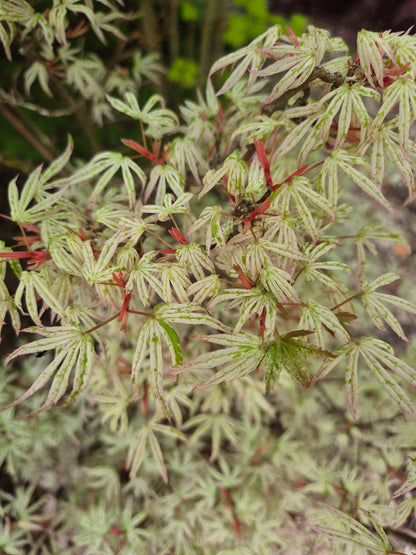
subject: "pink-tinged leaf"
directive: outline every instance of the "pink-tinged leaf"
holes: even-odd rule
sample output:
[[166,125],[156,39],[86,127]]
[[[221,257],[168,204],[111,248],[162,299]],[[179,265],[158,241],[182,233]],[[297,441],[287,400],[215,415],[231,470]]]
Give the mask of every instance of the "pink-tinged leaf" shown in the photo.
[[296,46],[300,46],[299,40],[298,39],[291,28],[288,26],[286,26],[286,32],[290,39],[292,43]]

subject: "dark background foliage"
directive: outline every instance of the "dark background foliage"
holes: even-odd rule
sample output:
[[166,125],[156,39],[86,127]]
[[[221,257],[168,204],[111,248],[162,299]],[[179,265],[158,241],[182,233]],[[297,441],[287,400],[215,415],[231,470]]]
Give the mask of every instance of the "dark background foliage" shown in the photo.
[[314,25],[329,29],[353,46],[357,32],[363,28],[375,31],[381,31],[389,29],[396,31],[403,31],[416,24],[416,2],[412,0],[398,0],[394,2],[389,0],[278,0],[269,0],[269,7],[272,12],[288,15],[294,12],[304,13]]

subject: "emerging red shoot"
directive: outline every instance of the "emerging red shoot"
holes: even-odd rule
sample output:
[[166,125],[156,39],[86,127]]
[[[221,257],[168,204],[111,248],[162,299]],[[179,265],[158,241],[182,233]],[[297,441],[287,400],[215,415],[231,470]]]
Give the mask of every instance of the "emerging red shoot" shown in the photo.
[[243,234],[247,232],[251,225],[251,221],[258,216],[264,213],[270,206],[270,198],[267,198],[262,204],[257,207],[254,211],[245,218],[244,223]]
[[4,261],[9,261],[13,259],[22,259],[27,258],[29,264],[35,264],[35,267],[37,267],[51,258],[49,253],[44,251],[30,251],[28,252],[6,252],[0,253],[0,258],[6,259]]
[[127,293],[125,296],[121,310],[118,318],[118,322],[123,322],[121,328],[124,332],[127,328],[128,316],[129,314],[128,307],[131,297],[131,293]]
[[138,152],[143,156],[150,160],[153,164],[163,164],[165,161],[170,149],[168,148],[164,150],[160,158],[159,157],[159,153],[160,143],[154,140],[153,147],[153,152],[151,152],[142,146],[134,140],[125,139],[121,139],[122,143],[126,146]]
[[233,268],[237,271],[239,279],[246,289],[250,289],[254,287],[254,285],[249,278],[243,271],[241,267],[237,265],[234,265]]
[[263,142],[259,139],[254,139],[254,143],[258,157],[264,169],[265,176],[268,187],[273,187],[273,184],[270,171],[270,165],[266,153]]
[[263,335],[266,330],[265,322],[266,314],[266,307],[263,307],[262,313],[261,313],[259,321],[260,323],[259,329],[257,334],[260,338]]
[[288,36],[291,42],[296,46],[300,46],[299,40],[298,39],[291,28],[288,26],[286,26],[286,33]]
[[308,164],[300,168],[299,168],[281,183],[272,186],[272,190],[274,191],[281,187],[284,183],[289,183],[294,177],[303,175],[305,173],[310,169],[311,169],[317,165],[319,165],[319,163],[312,167],[311,168]]
[[181,232],[177,229],[175,228],[171,228],[168,232],[170,235],[182,245],[184,245],[188,244],[188,242]]
[[123,277],[122,271],[120,270],[117,277],[117,274],[113,272],[112,275],[113,278],[119,286],[123,288],[125,287],[125,283]]

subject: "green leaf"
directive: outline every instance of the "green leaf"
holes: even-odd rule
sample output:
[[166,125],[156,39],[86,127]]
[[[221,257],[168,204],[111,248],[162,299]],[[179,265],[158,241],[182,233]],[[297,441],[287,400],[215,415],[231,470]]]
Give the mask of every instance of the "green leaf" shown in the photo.
[[361,158],[347,155],[342,149],[339,149],[331,155],[337,160],[339,166],[350,178],[354,182],[367,194],[382,204],[389,212],[393,213],[390,203],[387,200],[382,194],[379,189],[367,176],[356,169],[353,165],[362,164],[363,162]]
[[162,449],[158,440],[155,434],[160,434],[183,441],[187,441],[186,436],[181,432],[169,426],[158,423],[158,417],[154,417],[139,429],[134,435],[130,442],[127,460],[127,465],[130,469],[130,479],[133,480],[139,471],[147,452],[148,447],[156,462],[157,466],[164,482],[168,484],[168,478],[167,469],[163,457]]
[[182,351],[179,338],[175,330],[164,321],[161,319],[157,319],[158,324],[162,327],[165,332],[166,332],[164,337],[170,351],[173,364],[173,368],[183,363]]
[[382,319],[384,319],[393,330],[403,339],[408,341],[398,321],[392,313],[383,305],[386,303],[393,305],[412,314],[416,314],[416,305],[406,300],[396,296],[377,292],[376,289],[395,281],[401,277],[396,274],[389,273],[381,276],[372,282],[363,281],[361,286],[363,291],[362,300],[363,304],[374,324],[380,329],[384,330]]
[[354,126],[360,129],[360,144],[366,140],[370,124],[370,118],[361,97],[369,97],[378,102],[380,97],[377,92],[358,83],[343,83],[341,86],[330,92],[321,99],[320,103],[323,104],[331,99],[330,103],[327,107],[323,116],[321,116],[317,124],[322,140],[327,140],[336,115],[339,112],[337,124],[337,136],[333,148],[336,149],[343,144],[349,133],[353,115],[358,122],[358,124]]
[[203,413],[192,417],[187,421],[184,427],[186,429],[197,427],[190,439],[191,444],[196,443],[199,438],[203,436],[207,436],[211,438],[212,447],[209,461],[213,462],[220,456],[221,450],[221,443],[223,443],[223,438],[228,441],[233,445],[238,448],[238,438],[236,432],[236,424],[233,418],[226,414],[207,413]]
[[163,359],[162,346],[162,339],[164,335],[158,322],[152,319],[149,326],[149,337],[148,341],[149,357],[149,370],[153,393],[155,398],[162,410],[165,417],[170,421],[171,416],[164,392],[163,384],[165,364]]
[[135,268],[130,274],[129,278],[126,284],[126,291],[130,293],[135,285],[141,301],[145,307],[150,305],[151,294],[148,286],[162,298],[163,296],[162,285],[157,276],[160,272],[160,266],[152,261],[156,254],[156,251],[149,251],[142,256]]
[[217,170],[209,170],[203,179],[203,188],[198,197],[199,199],[219,183],[225,177],[227,177],[227,189],[230,194],[234,196],[237,201],[243,197],[245,189],[247,183],[248,169],[247,163],[242,158],[241,154],[239,152],[235,152],[228,156],[221,167]]
[[261,53],[261,48],[265,49],[274,45],[278,39],[281,32],[280,26],[274,26],[269,29],[263,34],[250,43],[249,45],[237,51],[223,57],[214,63],[209,74],[209,78],[214,73],[230,65],[234,65],[239,59],[244,58],[231,73],[220,90],[218,91],[217,95],[222,95],[236,85],[250,67],[251,74],[248,86],[252,85],[255,80],[255,71],[260,69],[266,57],[265,55]]
[[314,525],[309,525],[310,528],[319,534],[327,537],[334,541],[356,547],[364,548],[373,553],[381,553],[385,554],[386,552],[384,547],[380,545],[379,546],[375,545],[376,537],[368,538],[365,535],[361,540],[361,535],[357,536],[352,535],[351,532],[342,531],[332,528]]
[[197,304],[202,304],[206,297],[211,297],[215,296],[218,292],[220,287],[220,279],[217,274],[213,274],[202,279],[190,285],[187,291],[187,295],[193,295],[193,302]]
[[393,498],[395,499],[413,490],[416,486],[416,459],[411,459],[411,465],[409,473],[407,478],[403,484],[393,494]]
[[279,356],[278,347],[276,343],[273,343],[270,348],[265,359],[266,369],[265,377],[266,385],[265,392],[268,397],[272,391],[274,386],[278,381],[283,367]]
[[[127,92],[125,96],[125,103],[107,94],[107,99],[113,108],[134,119],[140,120],[147,124],[147,128],[146,133],[150,136],[157,140],[168,134],[173,133],[177,129],[179,122],[175,113],[165,108],[165,102],[160,95],[152,95],[148,100],[142,110],[135,96],[132,92]],[[154,109],[156,104],[160,104],[163,108]]]
[[359,341],[351,341],[334,352],[335,358],[324,363],[319,370],[312,383],[324,377],[337,366],[340,361],[347,357],[346,385],[348,402],[354,418],[356,413],[358,395],[357,370],[357,359],[359,353],[362,357],[374,374],[376,378],[388,394],[398,406],[402,410],[416,419],[416,408],[400,385],[394,380],[393,372],[413,386],[416,382],[416,370],[395,356],[391,346],[383,341],[372,337],[361,337]]
[[414,99],[416,95],[416,85],[410,75],[407,75],[398,79],[388,87],[385,91],[383,99],[383,103],[376,116],[372,124],[372,128],[376,129],[380,128],[384,120],[392,110],[397,103],[399,112],[398,119],[398,125],[399,143],[406,154],[409,150],[409,142],[410,126],[416,117],[416,103]]
[[129,476],[133,480],[139,471],[145,456],[148,438],[148,429],[146,426],[142,426],[136,433],[133,437],[130,443],[126,463],[128,468],[130,468],[130,472]]
[[[287,335],[276,339],[269,349],[266,356],[274,360],[272,368],[278,367],[287,371],[292,379],[304,387],[308,387],[312,384],[312,379],[309,371],[307,362],[309,357],[313,357],[326,358],[330,353],[317,348],[310,345],[301,339]],[[266,390],[271,391],[272,384],[272,376],[266,377]]]
[[15,294],[15,302],[17,307],[22,308],[21,302],[23,294],[25,294],[26,305],[32,319],[37,325],[41,325],[38,308],[37,299],[37,295],[40,295],[45,304],[50,308],[58,315],[62,318],[64,314],[64,309],[63,307],[52,291],[47,278],[40,273],[33,270],[29,272],[25,271],[22,273],[18,287]]
[[178,264],[173,263],[171,264],[164,264],[161,269],[162,297],[166,302],[174,302],[174,297],[172,293],[172,287],[179,301],[184,303],[188,303],[188,297],[186,291],[191,284],[186,268]]
[[[20,320],[20,316],[13,298],[10,294],[3,280],[1,278],[0,283],[0,333],[2,329],[4,324],[6,323],[4,319],[8,311],[11,321],[12,325],[16,332],[16,334],[19,334],[21,324]],[[1,336],[0,341],[1,343]]]
[[73,381],[73,388],[68,399],[64,404],[65,407],[76,400],[85,389],[88,384],[93,368],[95,350],[93,337],[90,335],[84,335],[78,355]]
[[52,93],[49,87],[49,76],[48,71],[44,63],[35,61],[25,72],[24,77],[25,91],[28,96],[30,95],[30,90],[34,82],[38,80],[41,87],[47,96],[52,97]]
[[215,268],[211,260],[206,255],[200,245],[196,243],[188,243],[190,244],[181,245],[176,251],[176,255],[179,263],[183,266],[198,280],[204,279],[205,275],[205,271],[207,271],[211,274],[215,272]]
[[[175,330],[163,320],[168,320],[163,313],[159,306],[159,310],[154,309],[156,318],[150,317],[146,318],[138,338],[132,364],[132,383],[135,399],[138,396],[140,384],[139,374],[145,360],[149,357],[149,371],[153,394],[165,417],[169,420],[171,417],[165,394],[163,385],[165,369],[175,368],[182,363],[182,353],[179,338]],[[171,356],[172,365],[169,367],[163,357],[162,342],[167,345]]]
[[357,409],[358,403],[358,371],[357,366],[359,354],[359,350],[355,348],[352,352],[347,364],[345,372],[345,381],[347,400],[349,406],[350,412],[355,421]]
[[[312,529],[336,541],[354,546],[366,548],[372,552],[379,553],[387,553],[383,539],[374,535],[361,523],[342,511],[324,503],[318,503],[327,511],[345,528],[347,528],[348,532],[313,525],[309,525]],[[390,545],[387,549],[391,549]]]
[[150,448],[157,465],[159,472],[162,477],[166,485],[168,483],[168,479],[167,470],[163,458],[162,450],[159,443],[156,438],[156,437],[151,428],[149,428],[148,439]]
[[105,281],[111,278],[112,273],[118,269],[111,264],[111,261],[115,254],[121,239],[121,230],[107,240],[102,247],[98,259],[94,254],[90,240],[82,242],[82,248],[84,259],[84,264],[82,270],[84,279],[90,284],[96,284],[101,281]]
[[[43,172],[42,177],[45,182],[47,182],[53,177],[58,174],[64,169],[68,162],[71,156],[73,149],[73,141],[72,137],[68,134],[68,143],[66,148],[64,152],[49,165],[47,169]],[[55,185],[51,182],[48,186],[52,187]]]
[[204,336],[199,336],[199,338],[209,342],[228,345],[228,348],[218,350],[208,353],[199,356],[185,364],[175,369],[171,374],[179,374],[186,371],[218,367],[222,368],[212,378],[201,384],[196,386],[192,391],[197,391],[227,381],[245,376],[258,368],[264,357],[265,353],[262,347],[261,338],[244,333],[240,333],[233,335],[223,334]]
[[[297,88],[308,79],[312,72],[319,63],[317,55],[310,48],[294,47],[287,47],[284,53],[287,54],[287,58],[282,58],[257,74],[263,76],[273,75],[285,71],[284,75],[279,80],[264,103],[268,104],[274,101],[280,97],[291,88],[296,83]],[[275,51],[270,52],[273,55]]]
[[306,178],[302,176],[295,176],[290,182],[276,191],[276,203],[280,210],[293,213],[290,207],[292,201],[293,202],[306,230],[316,243],[319,237],[319,232],[316,223],[318,218],[313,216],[308,204],[312,205],[316,208],[320,209],[333,220],[335,215],[330,205],[325,197],[313,190],[311,182]]
[[209,315],[206,309],[195,304],[187,302],[188,303],[159,303],[154,309],[154,314],[157,316],[158,320],[163,320],[171,323],[175,323],[193,325],[204,325],[215,329],[219,329],[225,331],[231,329],[218,320]]
[[139,374],[144,362],[148,355],[149,341],[150,334],[151,330],[151,324],[152,318],[148,316],[145,320],[141,330],[138,337],[132,363],[132,372],[131,376],[132,380],[132,385],[135,399],[136,401],[139,394],[140,383]]
[[168,193],[163,196],[163,205],[154,205],[148,204],[142,208],[142,212],[147,213],[155,213],[155,221],[166,221],[171,219],[172,215],[177,214],[185,214],[189,213],[189,207],[188,205],[193,196],[191,193],[181,193],[175,201],[173,199],[173,195]]
[[32,200],[36,197],[39,192],[41,184],[41,180],[40,178],[42,170],[42,165],[40,165],[29,175],[20,193],[20,200],[16,184],[16,177],[9,185],[9,201],[11,212],[12,221],[27,223],[23,220],[27,208]]
[[345,343],[349,341],[350,337],[346,329],[342,325],[334,312],[312,299],[310,299],[305,307],[302,309],[299,324],[301,328],[309,329],[315,332],[316,343],[320,348],[324,348],[325,342],[322,325],[331,332],[340,340]]
[[66,405],[76,399],[84,388],[92,368],[94,349],[93,339],[89,336],[85,336],[78,326],[40,328],[36,327],[28,328],[26,331],[43,335],[43,339],[36,340],[17,349],[6,359],[6,363],[18,356],[37,353],[55,349],[56,353],[54,358],[36,379],[28,390],[16,400],[0,410],[5,410],[22,402],[44,387],[56,372],[55,377],[51,385],[47,399],[38,412],[45,410],[60,400],[66,391],[73,368],[76,364],[75,376],[73,383],[73,389]]
[[291,283],[292,279],[291,275],[287,272],[277,267],[272,266],[265,264],[260,273],[260,281],[263,287],[271,292],[280,303],[288,302],[299,303],[300,301],[298,294]]
[[[0,40],[2,43],[7,58],[11,63],[12,59],[10,48],[11,44],[12,43],[16,33],[16,28],[12,21],[7,21],[5,22],[0,22]],[[4,24],[6,24],[8,28],[6,31]]]
[[185,193],[184,188],[185,184],[183,176],[175,169],[171,166],[166,164],[162,165],[158,164],[152,170],[144,194],[144,201],[146,202],[157,185],[155,200],[156,205],[162,205],[167,191],[167,186],[174,192],[177,198],[182,196]]
[[[385,369],[386,359],[381,362],[374,355],[371,350],[362,345],[360,349],[361,354],[368,366],[373,372],[377,379],[394,402],[398,405],[400,409],[407,413],[415,419],[416,419],[416,408],[403,389],[392,377],[390,373]],[[386,364],[392,369],[396,370],[396,373],[400,373],[400,369],[401,368]],[[411,381],[415,381],[416,377],[416,371],[413,371],[414,379]],[[401,361],[397,359],[399,365]]]
[[[374,72],[379,86],[383,88],[383,46],[386,47],[386,42],[382,40],[380,36],[376,33],[364,30],[363,30],[358,33],[357,40],[357,51],[359,58],[361,67],[371,86],[375,87],[373,80],[372,75]],[[391,52],[390,48],[385,51]],[[395,60],[392,56],[391,60]]]

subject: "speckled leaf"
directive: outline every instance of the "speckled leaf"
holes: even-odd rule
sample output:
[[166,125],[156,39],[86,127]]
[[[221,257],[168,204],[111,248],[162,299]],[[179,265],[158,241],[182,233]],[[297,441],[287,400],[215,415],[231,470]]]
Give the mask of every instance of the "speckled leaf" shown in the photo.
[[[67,164],[70,158],[73,148],[73,141],[72,137],[68,134],[68,143],[66,148],[64,152],[49,165],[43,173],[42,176],[43,181],[46,182],[63,170]],[[49,186],[55,186],[52,182]]]
[[152,320],[149,325],[149,338],[148,342],[149,348],[149,360],[150,364],[149,369],[153,393],[156,400],[161,408],[164,415],[170,421],[170,412],[164,392],[163,384],[165,364],[163,359],[162,344],[162,335],[156,321]]
[[149,428],[148,435],[149,446],[150,446],[153,455],[156,461],[157,466],[165,484],[169,483],[168,482],[168,477],[167,470],[165,465],[161,448],[159,443],[156,438],[156,437],[151,428]]
[[353,350],[347,364],[345,372],[345,382],[347,399],[351,414],[355,421],[358,402],[358,373],[357,366],[359,354],[358,348]]

